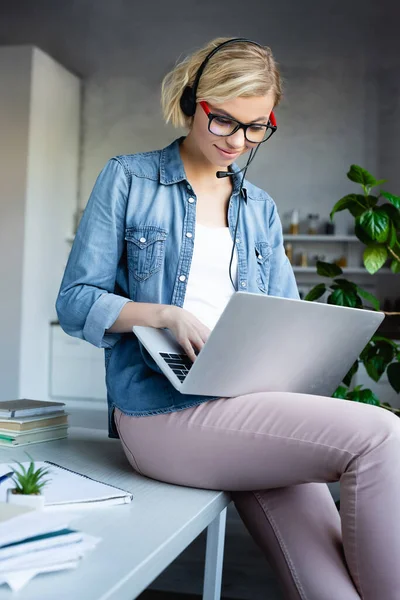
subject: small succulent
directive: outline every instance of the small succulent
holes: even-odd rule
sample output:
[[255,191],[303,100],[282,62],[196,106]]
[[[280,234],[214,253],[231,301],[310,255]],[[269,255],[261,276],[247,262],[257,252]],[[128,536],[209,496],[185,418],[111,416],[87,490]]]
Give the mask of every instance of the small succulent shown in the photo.
[[48,474],[49,469],[42,467],[35,470],[35,463],[31,456],[26,453],[30,460],[29,468],[26,468],[22,463],[15,461],[20,469],[19,471],[14,468],[10,467],[14,472],[12,479],[16,485],[15,492],[17,494],[32,495],[37,495],[41,494],[43,488],[50,480],[44,480],[44,477]]

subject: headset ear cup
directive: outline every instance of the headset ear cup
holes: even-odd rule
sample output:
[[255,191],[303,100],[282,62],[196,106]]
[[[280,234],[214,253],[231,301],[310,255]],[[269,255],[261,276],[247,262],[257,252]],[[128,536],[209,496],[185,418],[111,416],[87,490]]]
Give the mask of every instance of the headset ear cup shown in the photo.
[[191,117],[195,114],[196,108],[196,99],[194,96],[194,91],[192,87],[186,86],[184,90],[180,99],[180,105],[181,109],[186,116]]

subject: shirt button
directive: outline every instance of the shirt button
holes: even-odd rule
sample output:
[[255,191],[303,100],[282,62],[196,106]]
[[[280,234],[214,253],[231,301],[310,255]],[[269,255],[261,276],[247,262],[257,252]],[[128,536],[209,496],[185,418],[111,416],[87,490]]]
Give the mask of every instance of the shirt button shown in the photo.
[[191,197],[188,199],[188,202],[192,204],[193,203],[195,202],[195,199]]
[[236,243],[239,244],[240,242],[240,238],[236,238]]
[[260,259],[262,259],[264,257],[260,254],[258,254],[257,258]]
[[245,281],[241,281],[241,285],[242,287],[246,287],[246,282]]
[[179,279],[182,283],[183,282],[186,280],[186,276],[182,275],[180,277],[179,275]]
[[186,233],[186,237],[191,238],[192,238],[192,233],[188,232]]
[[142,243],[145,243],[146,242],[146,238],[145,237],[141,237],[139,241]]

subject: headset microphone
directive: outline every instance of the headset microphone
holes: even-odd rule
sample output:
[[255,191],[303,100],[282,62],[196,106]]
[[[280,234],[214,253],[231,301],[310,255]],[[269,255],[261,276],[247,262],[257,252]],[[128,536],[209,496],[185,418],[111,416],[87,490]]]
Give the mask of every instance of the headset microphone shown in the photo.
[[235,172],[231,171],[217,171],[216,173],[216,177],[218,178],[222,178],[226,177],[233,176],[246,170],[254,158],[257,150],[258,150],[259,146],[259,144],[253,154],[253,149],[252,149],[248,160],[245,166],[241,169]]

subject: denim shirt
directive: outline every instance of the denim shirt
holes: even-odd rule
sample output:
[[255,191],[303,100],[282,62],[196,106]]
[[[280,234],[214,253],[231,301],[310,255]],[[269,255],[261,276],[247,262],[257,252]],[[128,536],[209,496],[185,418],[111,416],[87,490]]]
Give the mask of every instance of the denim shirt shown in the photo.
[[[169,304],[183,307],[194,247],[197,198],[186,177],[179,150],[183,136],[162,150],[114,157],[104,167],[97,179],[78,228],[57,298],[56,307],[60,324],[65,332],[105,349],[106,379],[110,437],[118,437],[112,416],[115,406],[128,415],[145,416],[185,409],[216,397],[182,394],[174,388],[133,333],[116,334],[105,332],[116,320],[125,304],[130,301]],[[233,163],[232,190],[227,213],[230,232],[234,235],[238,206],[242,202],[236,238],[238,290],[298,299],[298,292],[292,269],[284,251],[281,224],[274,201],[267,193],[245,180],[243,193],[239,194],[241,175],[237,166]]]

